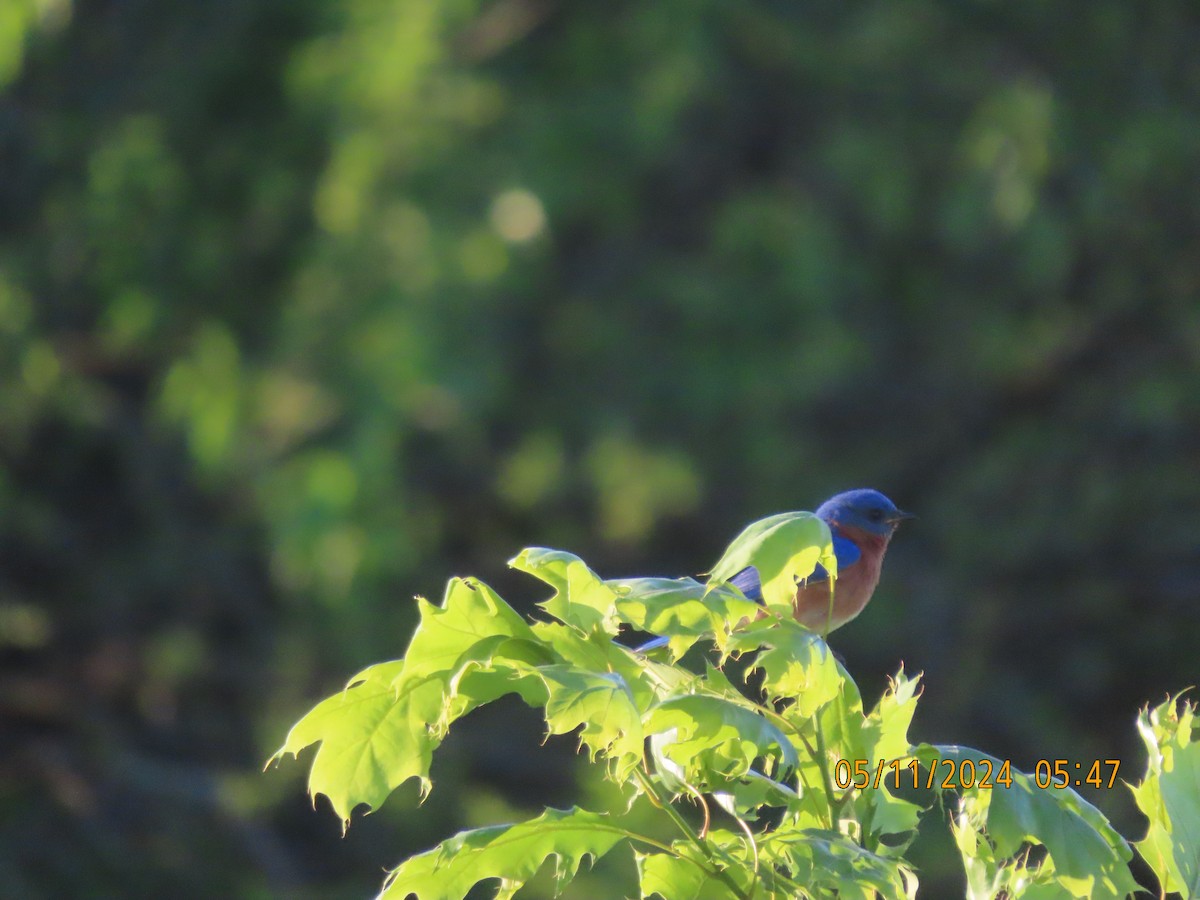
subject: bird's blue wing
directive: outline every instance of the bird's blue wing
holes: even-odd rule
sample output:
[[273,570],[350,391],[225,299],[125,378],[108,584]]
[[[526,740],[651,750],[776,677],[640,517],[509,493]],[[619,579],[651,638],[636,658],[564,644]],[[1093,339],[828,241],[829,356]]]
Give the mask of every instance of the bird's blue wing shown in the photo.
[[642,653],[646,653],[659,648],[667,646],[669,642],[669,638],[665,637],[659,637],[645,643],[635,648],[635,652]]
[[[861,550],[855,542],[841,534],[833,534],[832,539],[834,553],[837,560],[837,569],[841,572],[858,562],[861,558]],[[828,573],[823,566],[818,563],[813,573],[806,581],[811,582],[828,580]]]
[[739,589],[747,599],[760,603],[762,602],[761,582],[757,569],[751,566],[742,570],[729,579],[728,583]]

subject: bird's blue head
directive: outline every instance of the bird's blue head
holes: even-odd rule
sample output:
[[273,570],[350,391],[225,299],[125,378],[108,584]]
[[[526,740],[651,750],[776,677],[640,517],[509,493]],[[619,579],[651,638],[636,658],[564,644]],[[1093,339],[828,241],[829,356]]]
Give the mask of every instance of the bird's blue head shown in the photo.
[[888,497],[876,490],[863,488],[839,493],[822,504],[815,513],[830,525],[835,523],[842,527],[852,527],[880,537],[890,537],[899,523],[913,516],[898,509]]

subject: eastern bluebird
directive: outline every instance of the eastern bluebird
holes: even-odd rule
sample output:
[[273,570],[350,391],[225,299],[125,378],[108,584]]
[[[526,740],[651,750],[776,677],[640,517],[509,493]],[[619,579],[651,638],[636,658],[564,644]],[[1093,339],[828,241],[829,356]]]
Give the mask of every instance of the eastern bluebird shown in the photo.
[[[898,509],[888,497],[876,490],[863,488],[839,493],[822,504],[815,512],[830,528],[837,565],[837,575],[832,613],[830,615],[830,587],[828,573],[821,565],[797,587],[793,607],[795,619],[813,631],[828,633],[852,620],[866,607],[879,581],[883,556],[899,523],[913,516]],[[760,577],[755,567],[747,567],[729,579],[748,599],[762,602]],[[666,645],[667,638],[658,638],[638,648],[645,651]]]

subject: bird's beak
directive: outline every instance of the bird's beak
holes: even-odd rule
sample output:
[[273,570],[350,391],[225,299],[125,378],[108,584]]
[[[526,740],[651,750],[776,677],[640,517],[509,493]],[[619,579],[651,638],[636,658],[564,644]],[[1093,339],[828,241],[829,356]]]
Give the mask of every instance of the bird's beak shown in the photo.
[[901,522],[906,520],[915,519],[916,515],[899,510],[887,520],[890,525],[897,525]]

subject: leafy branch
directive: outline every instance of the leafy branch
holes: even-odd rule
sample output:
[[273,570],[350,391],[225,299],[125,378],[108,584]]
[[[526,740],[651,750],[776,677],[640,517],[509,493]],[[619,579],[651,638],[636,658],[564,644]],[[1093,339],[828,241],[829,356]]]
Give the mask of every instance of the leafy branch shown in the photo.
[[[510,562],[553,588],[541,621],[527,622],[488,586],[473,578],[451,579],[440,607],[419,599],[420,620],[404,658],[368,667],[297,722],[273,760],[318,743],[308,780],[311,794],[325,794],[346,825],[357,806],[378,807],[397,786],[414,777],[428,794],[431,757],[457,718],[510,693],[543,710],[549,734],[578,733],[581,747],[629,797],[660,814],[663,835],[641,834],[622,825],[622,813],[554,809],[526,822],[465,831],[400,864],[386,879],[381,897],[462,898],[480,881],[499,880],[498,898],[510,898],[551,858],[556,893],[573,879],[581,864],[625,845],[635,854],[641,896],[677,900],[769,900],[799,897],[914,898],[919,879],[905,857],[926,809],[897,795],[900,777],[949,769],[951,780],[929,778],[929,788],[956,801],[952,827],[971,898],[1124,897],[1138,889],[1128,869],[1133,850],[1099,811],[1068,787],[1043,787],[1032,776],[1012,771],[1006,781],[981,784],[974,773],[1000,771],[1001,761],[970,748],[909,743],[920,680],[899,671],[875,707],[865,713],[858,687],[821,638],[784,615],[787,588],[822,563],[835,575],[828,530],[818,519],[801,513],[773,517],[747,529],[726,552],[707,585],[688,578],[605,581],[569,552],[533,548]],[[1132,790],[1152,826],[1138,848],[1167,890],[1194,897],[1200,889],[1200,747],[1190,740],[1194,708],[1171,699],[1138,720],[1151,759],[1145,779]],[[767,607],[750,602],[725,581],[745,564],[760,568]],[[613,640],[626,630],[655,632],[669,639],[665,659],[639,653]],[[679,663],[702,640],[716,651],[700,672]],[[699,800],[705,820],[698,830],[678,804],[684,796]],[[730,675],[733,658],[749,659],[753,688]],[[730,816],[738,830],[713,827],[708,798]]]

